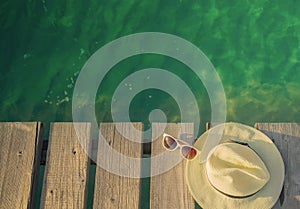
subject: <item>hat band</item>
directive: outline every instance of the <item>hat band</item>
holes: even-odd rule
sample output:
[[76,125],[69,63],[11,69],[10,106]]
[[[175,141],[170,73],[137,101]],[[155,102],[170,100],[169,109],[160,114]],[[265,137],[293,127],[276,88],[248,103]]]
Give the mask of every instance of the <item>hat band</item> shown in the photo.
[[216,190],[222,194],[228,197],[237,199],[241,199],[250,197],[254,195],[260,191],[262,189],[260,189],[257,191],[249,195],[241,196],[235,196],[227,194],[224,192],[215,187],[210,181],[208,177],[208,181],[211,186]]

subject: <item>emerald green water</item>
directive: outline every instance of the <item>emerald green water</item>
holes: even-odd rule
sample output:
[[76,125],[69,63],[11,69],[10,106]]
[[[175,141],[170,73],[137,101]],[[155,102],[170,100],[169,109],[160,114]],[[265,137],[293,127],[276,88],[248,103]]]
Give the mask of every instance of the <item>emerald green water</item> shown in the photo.
[[[0,121],[26,121],[30,120],[51,121],[72,121],[71,107],[73,85],[83,65],[92,54],[103,45],[120,37],[134,33],[153,31],[174,34],[191,42],[201,49],[210,59],[222,79],[227,99],[227,120],[241,122],[252,125],[258,121],[300,121],[300,90],[300,38],[300,2],[291,0],[285,1],[268,1],[264,0],[250,1],[202,1],[198,0],[164,1],[96,1],[92,0],[81,2],[69,0],[37,1],[31,0],[22,2],[16,1],[1,1],[1,57]],[[96,101],[97,121],[111,121],[110,107],[112,94],[118,83],[132,72],[148,67],[157,67],[167,69],[177,74],[188,83],[197,99],[201,113],[201,124],[210,120],[210,106],[209,99],[201,81],[176,61],[157,55],[142,55],[124,60],[109,73],[100,87]],[[131,120],[147,122],[149,112],[156,107],[164,110],[169,121],[180,121],[180,115],[176,103],[167,95],[156,90],[148,90],[137,95],[131,105]],[[149,93],[153,97],[149,100]]]
[[[260,121],[277,122],[281,121],[300,122],[300,1],[294,0],[215,1],[211,0],[168,0],[164,1],[154,0],[109,1],[99,0],[76,1],[72,0],[29,0],[25,1],[9,0],[2,0],[0,10],[1,31],[0,36],[1,55],[0,66],[0,121],[72,121],[72,95],[77,76],[86,61],[96,50],[117,38],[134,33],[154,31],[174,34],[191,42],[202,50],[214,65],[223,83],[227,100],[227,120],[241,122],[251,125]],[[122,61],[110,71],[99,88],[96,100],[97,121],[112,121],[110,107],[114,90],[121,81],[131,73],[144,68],[154,67],[166,69],[176,74],[188,84],[197,99],[200,110],[202,131],[205,123],[209,121],[211,112],[209,99],[201,80],[179,62],[159,55],[140,55]],[[169,122],[180,122],[180,113],[177,104],[169,95],[158,90],[150,89],[139,93],[130,104],[130,116],[132,121],[148,122],[148,115],[151,110],[159,108],[164,111]]]

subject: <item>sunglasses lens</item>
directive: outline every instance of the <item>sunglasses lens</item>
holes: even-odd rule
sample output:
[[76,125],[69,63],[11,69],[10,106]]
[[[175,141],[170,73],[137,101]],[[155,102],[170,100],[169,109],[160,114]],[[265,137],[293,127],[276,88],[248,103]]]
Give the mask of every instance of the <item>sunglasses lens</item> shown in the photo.
[[169,136],[165,136],[164,139],[163,143],[165,148],[170,150],[174,150],[177,146],[177,143],[175,139]]
[[195,148],[188,146],[183,146],[181,150],[183,155],[186,159],[190,160],[195,158],[197,154],[197,150]]

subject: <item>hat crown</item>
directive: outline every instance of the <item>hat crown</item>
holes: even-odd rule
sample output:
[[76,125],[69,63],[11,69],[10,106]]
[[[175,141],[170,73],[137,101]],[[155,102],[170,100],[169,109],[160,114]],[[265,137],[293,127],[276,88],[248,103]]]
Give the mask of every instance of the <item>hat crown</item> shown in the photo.
[[237,197],[243,197],[251,195],[257,192],[269,181],[270,177],[269,172],[264,163],[254,150],[247,146],[236,143],[224,143],[215,147],[210,153],[206,162],[206,166],[208,179],[212,186],[221,192],[227,195]]

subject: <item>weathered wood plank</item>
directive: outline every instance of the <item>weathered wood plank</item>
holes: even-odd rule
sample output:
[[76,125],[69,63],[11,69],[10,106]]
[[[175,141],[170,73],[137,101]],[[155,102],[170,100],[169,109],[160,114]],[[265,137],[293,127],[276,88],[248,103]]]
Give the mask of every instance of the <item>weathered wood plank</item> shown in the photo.
[[[152,136],[159,136],[157,139],[152,137],[152,147],[151,170],[151,174],[157,173],[155,174],[162,173],[161,174],[151,177],[150,188],[150,208],[153,209],[170,208],[179,209],[183,208],[188,209],[194,209],[195,205],[194,201],[188,190],[188,188],[185,182],[185,160],[183,160],[178,164],[176,166],[165,172],[164,172],[169,163],[178,162],[177,159],[181,160],[181,157],[179,149],[175,151],[167,153],[167,156],[162,158],[162,160],[156,160],[153,158],[167,151],[162,147],[162,133],[160,133],[161,129],[160,127],[166,125],[165,133],[172,135],[181,139],[185,140],[193,138],[194,127],[192,123],[180,124],[170,123],[166,124],[158,123],[152,123]],[[190,140],[187,141],[191,142]]]
[[[97,159],[98,140],[92,140],[90,141],[91,147],[91,153],[90,157],[92,161],[91,160],[91,164],[95,164],[94,159]],[[48,140],[44,140],[42,144],[42,154],[41,158],[40,165],[45,165],[46,163],[46,158],[48,147]]]
[[34,208],[35,195],[37,184],[37,178],[41,153],[42,136],[43,128],[41,123],[33,122],[19,122],[4,123],[0,123],[0,209],[13,209],[18,208],[23,209]]
[[85,150],[90,150],[90,137],[91,127],[90,123],[76,123],[77,131],[78,129],[83,140],[80,142],[74,127],[73,123],[69,123],[52,123],[49,138],[49,145],[47,155],[45,174],[41,202],[41,208],[58,209],[72,208],[73,209],[81,209],[86,208],[87,194],[88,174],[90,162]]
[[300,145],[300,124],[292,123],[258,123],[254,126],[263,132],[267,135],[273,140],[281,154],[285,165],[285,178],[283,190],[281,194],[279,199],[273,209],[300,208]]
[[113,170],[118,172],[122,172],[121,169],[124,169],[124,165],[128,165],[127,169],[136,169],[140,172],[141,167],[140,160],[142,157],[142,144],[137,142],[133,142],[126,138],[122,134],[117,131],[116,126],[117,125],[121,128],[124,133],[132,139],[136,139],[142,142],[142,133],[143,127],[142,123],[133,123],[133,127],[139,132],[135,132],[130,123],[100,123],[100,132],[110,147],[119,153],[123,154],[123,155],[138,159],[139,163],[133,168],[133,165],[129,162],[116,156],[108,150],[101,150],[102,144],[99,139],[98,149],[97,162],[109,162],[109,171],[106,170],[98,166],[96,170],[96,174],[93,206],[95,209],[102,208],[108,209],[123,208],[138,209],[140,205],[140,200],[141,178],[132,178],[118,175],[108,172]]

